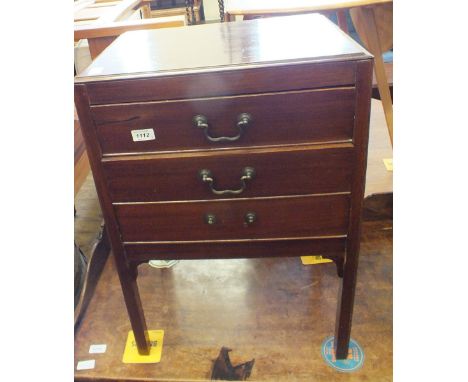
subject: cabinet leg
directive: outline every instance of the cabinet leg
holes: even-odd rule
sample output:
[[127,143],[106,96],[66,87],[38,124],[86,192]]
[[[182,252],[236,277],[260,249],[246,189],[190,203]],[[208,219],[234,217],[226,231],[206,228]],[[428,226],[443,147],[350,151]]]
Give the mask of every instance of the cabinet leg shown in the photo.
[[351,332],[351,327],[355,292],[358,258],[357,254],[346,255],[344,266],[343,278],[340,281],[337,313],[335,333],[335,343],[334,343],[336,359],[346,359],[348,355],[348,350]]
[[123,293],[127,309],[139,354],[144,355],[148,355],[150,351],[149,338],[146,323],[136,280],[137,276],[136,268],[134,269],[128,269],[123,271],[119,271],[119,275]]

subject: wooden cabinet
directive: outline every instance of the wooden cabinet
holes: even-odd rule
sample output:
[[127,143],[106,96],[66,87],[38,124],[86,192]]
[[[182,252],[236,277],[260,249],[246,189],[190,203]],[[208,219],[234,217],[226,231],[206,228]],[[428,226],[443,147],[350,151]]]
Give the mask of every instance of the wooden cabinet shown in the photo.
[[[335,335],[337,358],[346,358],[350,332],[359,248],[360,221],[365,177],[373,57],[321,15],[302,15],[227,24],[214,24],[176,29],[134,32],[123,35],[96,59],[90,67],[76,78],[75,91],[77,108],[128,311],[139,349],[142,354],[148,352],[146,326],[136,283],[137,265],[152,259],[183,259],[294,256],[314,252],[335,260],[341,280]],[[304,35],[315,37],[298,43]],[[172,48],[177,45],[181,55],[175,54]]]

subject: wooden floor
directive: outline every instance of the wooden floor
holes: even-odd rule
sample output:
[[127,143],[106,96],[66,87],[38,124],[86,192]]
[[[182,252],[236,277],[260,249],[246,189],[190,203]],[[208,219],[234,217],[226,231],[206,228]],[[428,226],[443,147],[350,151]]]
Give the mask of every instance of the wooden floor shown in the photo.
[[[126,337],[130,327],[112,257],[108,261],[82,323],[76,332],[75,349],[75,363],[81,360],[96,359],[96,369],[88,371],[75,371],[76,380],[113,381],[144,379],[150,381],[202,381],[209,380],[212,363],[222,345],[232,348],[233,363],[256,359],[250,381],[392,381],[392,236],[391,221],[374,221],[364,223],[363,236],[352,337],[360,343],[366,353],[363,368],[351,374],[338,373],[324,363],[320,354],[321,344],[325,338],[333,334],[338,283],[334,264],[303,266],[299,258],[271,259],[182,261],[170,269],[160,270],[144,265],[140,267],[139,285],[149,329],[163,329],[165,333],[162,360],[157,364],[122,364],[122,358]],[[107,344],[107,353],[96,355],[87,354],[91,344]]]
[[[163,329],[165,333],[161,363],[146,365],[130,365],[121,363],[126,337],[130,327],[112,257],[108,261],[86,313],[75,333],[75,366],[79,360],[96,359],[96,366],[93,370],[75,371],[75,379],[81,381],[209,381],[212,364],[222,346],[233,348],[231,355],[234,364],[256,358],[250,381],[392,381],[392,220],[373,220],[364,223],[352,338],[358,341],[364,349],[365,359],[363,368],[356,372],[348,374],[335,371],[324,363],[319,352],[324,339],[333,334],[338,283],[334,264],[303,266],[299,258],[279,259],[221,260],[183,261],[171,269],[159,270],[143,264],[140,268],[139,285],[149,329]],[[382,158],[391,157],[391,151],[380,102],[373,100],[368,172],[366,195],[392,191],[392,173],[385,170]],[[76,197],[75,239],[87,255],[100,226],[101,215],[91,174]],[[104,343],[108,345],[106,354],[90,355],[88,351],[90,345]]]

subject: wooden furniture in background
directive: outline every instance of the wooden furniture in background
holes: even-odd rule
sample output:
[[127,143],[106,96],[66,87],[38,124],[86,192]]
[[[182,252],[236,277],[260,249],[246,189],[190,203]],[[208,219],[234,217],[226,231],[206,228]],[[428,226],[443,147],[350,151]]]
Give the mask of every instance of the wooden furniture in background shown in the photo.
[[383,159],[391,159],[393,155],[392,148],[388,134],[382,102],[376,99],[372,99],[371,104],[370,129],[369,138],[369,149],[367,165],[365,198],[378,194],[389,194],[389,197],[392,197],[393,189],[393,172],[386,169]]
[[358,34],[366,48],[374,55],[374,70],[377,83],[384,110],[391,143],[393,147],[393,107],[388,78],[383,60],[382,53],[393,47],[393,1],[375,6],[358,7],[350,9],[351,18]]
[[[120,1],[92,0],[83,0],[75,3],[75,26],[74,35],[75,41],[87,38],[91,56],[91,60],[95,58],[122,33],[129,31],[145,29],[153,29],[183,26],[185,22],[185,16],[166,17],[157,19],[151,18],[149,0],[124,0]],[[77,324],[85,311],[110,250],[109,242],[106,229],[102,226],[87,257],[88,261],[84,286],[79,297],[79,301],[75,309],[75,325]],[[75,112],[74,125],[75,151],[74,182],[75,198],[89,172],[90,168],[87,152],[84,143],[78,117]],[[140,10],[144,19],[127,19]]]
[[170,1],[174,5],[170,7],[157,7],[161,5],[161,0],[151,0],[151,13],[152,17],[158,17],[179,16],[184,15],[186,18],[187,25],[198,24],[204,19],[203,13],[202,0],[196,0]]
[[78,192],[85,180],[90,170],[90,168],[85,145],[75,108],[74,119],[74,196],[76,196]]
[[[95,0],[95,2],[81,4],[85,8],[75,8],[75,20],[74,37],[75,41],[87,38],[92,59],[96,57],[111,43],[121,34],[128,31],[147,29],[155,29],[181,26],[185,25],[185,16],[176,16],[156,18],[152,18],[151,10],[149,6],[150,0],[133,0],[111,1]],[[127,19],[139,10],[141,10],[142,19]]]
[[[224,10],[226,21],[233,21],[238,16],[246,19],[316,12],[322,13],[337,12],[340,27],[347,33],[346,19],[340,11],[350,10],[353,22],[360,37],[366,47],[375,57],[374,67],[379,91],[384,108],[388,131],[393,146],[393,106],[382,57],[382,53],[392,47],[393,43],[392,25],[393,11],[393,0],[387,0],[259,0],[225,0]],[[307,42],[322,36],[313,36],[302,36]]]
[[[322,15],[300,15],[281,19],[256,20],[232,24],[210,24],[193,28],[179,28],[175,34],[165,30],[133,32],[122,36],[95,60],[87,70],[77,76],[75,87],[76,104],[129,316],[140,353],[147,354],[149,349],[146,323],[136,281],[138,265],[153,259],[243,258],[273,256],[295,256],[316,252],[335,261],[341,279],[336,323],[335,342],[337,358],[346,358],[348,353],[359,251],[360,223],[364,192],[372,71],[372,59],[361,47]],[[304,34],[321,36],[325,40],[311,40],[304,44],[290,44],[301,39]],[[192,59],[179,59],[171,53],[175,44]],[[116,60],[126,56],[133,57],[130,61]],[[100,76],[92,75],[100,67]]]

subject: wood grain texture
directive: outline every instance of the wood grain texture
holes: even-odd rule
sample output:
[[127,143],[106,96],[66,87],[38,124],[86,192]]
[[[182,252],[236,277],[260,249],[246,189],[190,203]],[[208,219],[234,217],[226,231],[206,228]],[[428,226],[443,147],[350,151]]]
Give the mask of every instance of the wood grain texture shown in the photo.
[[[94,76],[98,75],[102,78],[122,79],[135,77],[137,73],[146,73],[146,77],[191,71],[203,72],[209,70],[244,69],[253,65],[284,64],[293,61],[315,62],[352,60],[369,58],[369,54],[359,45],[351,39],[345,39],[340,29],[321,15],[312,14],[260,20],[254,20],[236,25],[229,23],[209,24],[177,28],[146,31],[137,31],[123,35],[116,43],[109,47],[107,52],[76,77],[78,82],[92,81]],[[303,40],[293,40],[286,36],[307,36],[326,36],[326,38],[308,39],[306,44]],[[176,51],[183,52],[183,55],[175,54]],[[129,59],[122,60],[123,56]],[[177,50],[172,49],[177,45]]]
[[[114,205],[115,211],[123,241],[128,242],[161,241],[217,240],[226,239],[243,239],[346,235],[348,230],[349,195],[345,194],[338,195],[308,196],[265,198],[255,198],[209,201]],[[249,225],[245,223],[245,215],[249,212],[254,212],[257,217],[255,222]],[[216,218],[216,223],[210,225],[205,222],[205,214],[213,214]]]
[[182,26],[185,24],[185,18],[182,16],[173,16],[160,19],[136,19],[127,20],[101,25],[92,24],[80,25],[75,25],[74,32],[74,40],[85,39],[103,37],[118,36],[128,31],[147,29],[153,29]]
[[104,78],[102,82],[91,82],[87,83],[91,105],[99,105],[134,102],[140,102],[164,100],[176,100],[188,98],[213,97],[263,93],[307,89],[348,86],[353,86],[355,79],[355,62],[313,63],[296,63],[289,65],[275,67],[271,66],[258,67],[253,65],[240,71],[235,67],[230,70],[199,71],[198,73],[180,73],[176,75],[167,72],[165,77],[156,74],[148,79],[146,75],[141,76],[136,72],[132,78],[112,81]]
[[[204,99],[189,99],[181,101],[144,103],[95,107],[92,111],[103,154],[203,149],[253,146],[282,145],[296,143],[350,141],[353,135],[355,95],[354,88],[342,88],[279,93],[273,93],[245,96]],[[154,129],[156,140],[135,142],[130,131],[139,129]],[[205,129],[197,128],[193,122],[193,118],[198,115],[206,116],[209,128]],[[239,116],[244,113],[250,114],[251,120],[241,131],[237,125]],[[241,133],[239,140],[212,142],[206,136],[206,132],[211,137],[234,137]]]
[[[148,353],[146,324],[137,284],[137,264],[150,256],[140,254],[131,261],[126,252],[126,246],[145,245],[155,251],[177,245],[200,244],[198,256],[206,255],[204,246],[223,244],[234,247],[226,252],[235,253],[242,240],[255,242],[251,254],[267,256],[257,242],[263,240],[278,244],[277,255],[287,240],[302,240],[322,244],[327,252],[335,241],[345,239],[346,255],[336,256],[339,274],[344,276],[337,320],[336,349],[339,358],[346,357],[350,332],[359,245],[359,231],[365,173],[372,60],[369,55],[329,22],[320,16],[296,16],[287,19],[291,27],[280,31],[291,42],[305,31],[323,32],[323,44],[290,46],[283,52],[272,49],[269,42],[275,41],[271,28],[278,22],[249,22],[210,29],[207,25],[203,32],[214,32],[215,40],[221,38],[221,32],[230,34],[229,38],[221,39],[222,49],[201,45],[201,53],[216,53],[216,58],[211,60],[199,53],[190,63],[174,61],[170,64],[157,56],[163,52],[169,55],[169,47],[154,40],[146,45],[153,49],[156,41],[160,50],[149,54],[145,62],[132,63],[145,55],[133,55],[127,45],[125,70],[119,70],[119,49],[108,49],[100,56],[103,67],[93,66],[94,77],[81,77],[75,86],[79,100],[78,112],[83,122],[86,143],[91,147],[90,156],[105,219],[110,221],[109,232],[128,312],[140,354]],[[244,154],[232,160],[236,150],[216,150],[190,146],[152,154],[141,152],[127,158],[104,155],[98,137],[99,126],[92,114],[95,109],[105,109],[111,104],[120,109],[133,102],[183,100],[206,102],[206,97],[232,96],[274,92],[299,91],[329,87],[349,88],[355,86],[348,101],[353,100],[355,106],[336,108],[336,114],[345,114],[353,109],[354,125],[349,132],[353,143],[293,145],[287,139],[286,131],[292,135],[297,131],[316,130],[333,118],[333,113],[316,124],[308,113],[314,102],[307,102],[303,110],[295,107],[294,95],[290,94],[280,102],[264,102],[271,108],[278,108],[291,101],[289,107],[270,120],[271,126],[277,118],[281,120],[275,127],[284,133],[276,144],[269,143],[254,150],[251,141],[238,150]],[[111,163],[128,162],[127,173],[136,170],[139,161],[183,161],[188,158],[199,158],[198,164],[206,164],[210,156],[230,165],[231,170],[219,166],[210,187],[222,188],[224,182],[232,182],[232,173],[245,159],[269,155],[279,172],[284,175],[288,169],[283,166],[302,148],[316,153],[316,163],[324,163],[323,175],[326,179],[327,166],[337,167],[332,157],[326,157],[327,149],[349,155],[352,171],[344,176],[352,182],[350,191],[341,192],[331,189],[325,194],[306,194],[302,188],[298,195],[274,196],[276,191],[267,191],[267,182],[257,190],[270,196],[254,197],[192,200],[188,198],[177,201],[132,202],[116,203],[109,191],[109,184],[105,177],[105,166]],[[174,130],[183,127],[184,110],[179,107],[179,113],[172,112]],[[338,98],[326,103],[326,98],[331,92],[323,90],[316,102],[325,98],[324,109],[332,109]],[[268,109],[253,102],[246,102],[243,106],[254,104],[261,116],[254,119],[261,121]],[[174,36],[183,36],[196,42],[197,33],[174,32]],[[304,115],[297,119],[283,117],[289,110]],[[173,166],[181,175],[188,171],[182,162]],[[284,184],[279,192],[296,192],[293,181],[290,188]],[[268,159],[259,159],[258,165],[266,172]],[[117,123],[130,123],[133,116],[123,112],[124,120]],[[219,105],[204,110],[221,114]],[[173,192],[169,187],[162,198],[167,200]],[[138,73],[146,66],[153,69],[145,74]],[[270,188],[276,185],[270,171]],[[243,43],[243,37],[253,42]],[[338,189],[347,184],[339,182]],[[176,190],[180,184],[172,182]],[[126,187],[131,190],[128,180]]]
[[252,166],[255,170],[255,177],[246,183],[246,189],[240,195],[227,195],[228,198],[289,195],[338,192],[350,192],[351,186],[353,147],[349,144],[332,147],[323,146],[316,148],[310,146],[286,149],[273,149],[200,152],[182,157],[178,154],[162,156],[139,156],[133,159],[127,157],[117,160],[113,159],[102,162],[103,170],[109,193],[114,203],[129,202],[220,199],[199,177],[200,170],[207,169],[211,171],[215,180],[214,186],[218,189],[234,189],[240,187],[243,168]]
[[364,197],[367,161],[367,149],[369,133],[370,102],[372,79],[372,61],[361,61],[358,66],[356,74],[357,92],[355,131],[354,142],[356,146],[355,155],[356,170],[353,175],[348,235],[346,247],[346,253],[343,278],[341,280],[338,298],[338,304],[335,333],[335,348],[337,359],[347,358],[352,321],[359,255],[361,228],[362,208]]

